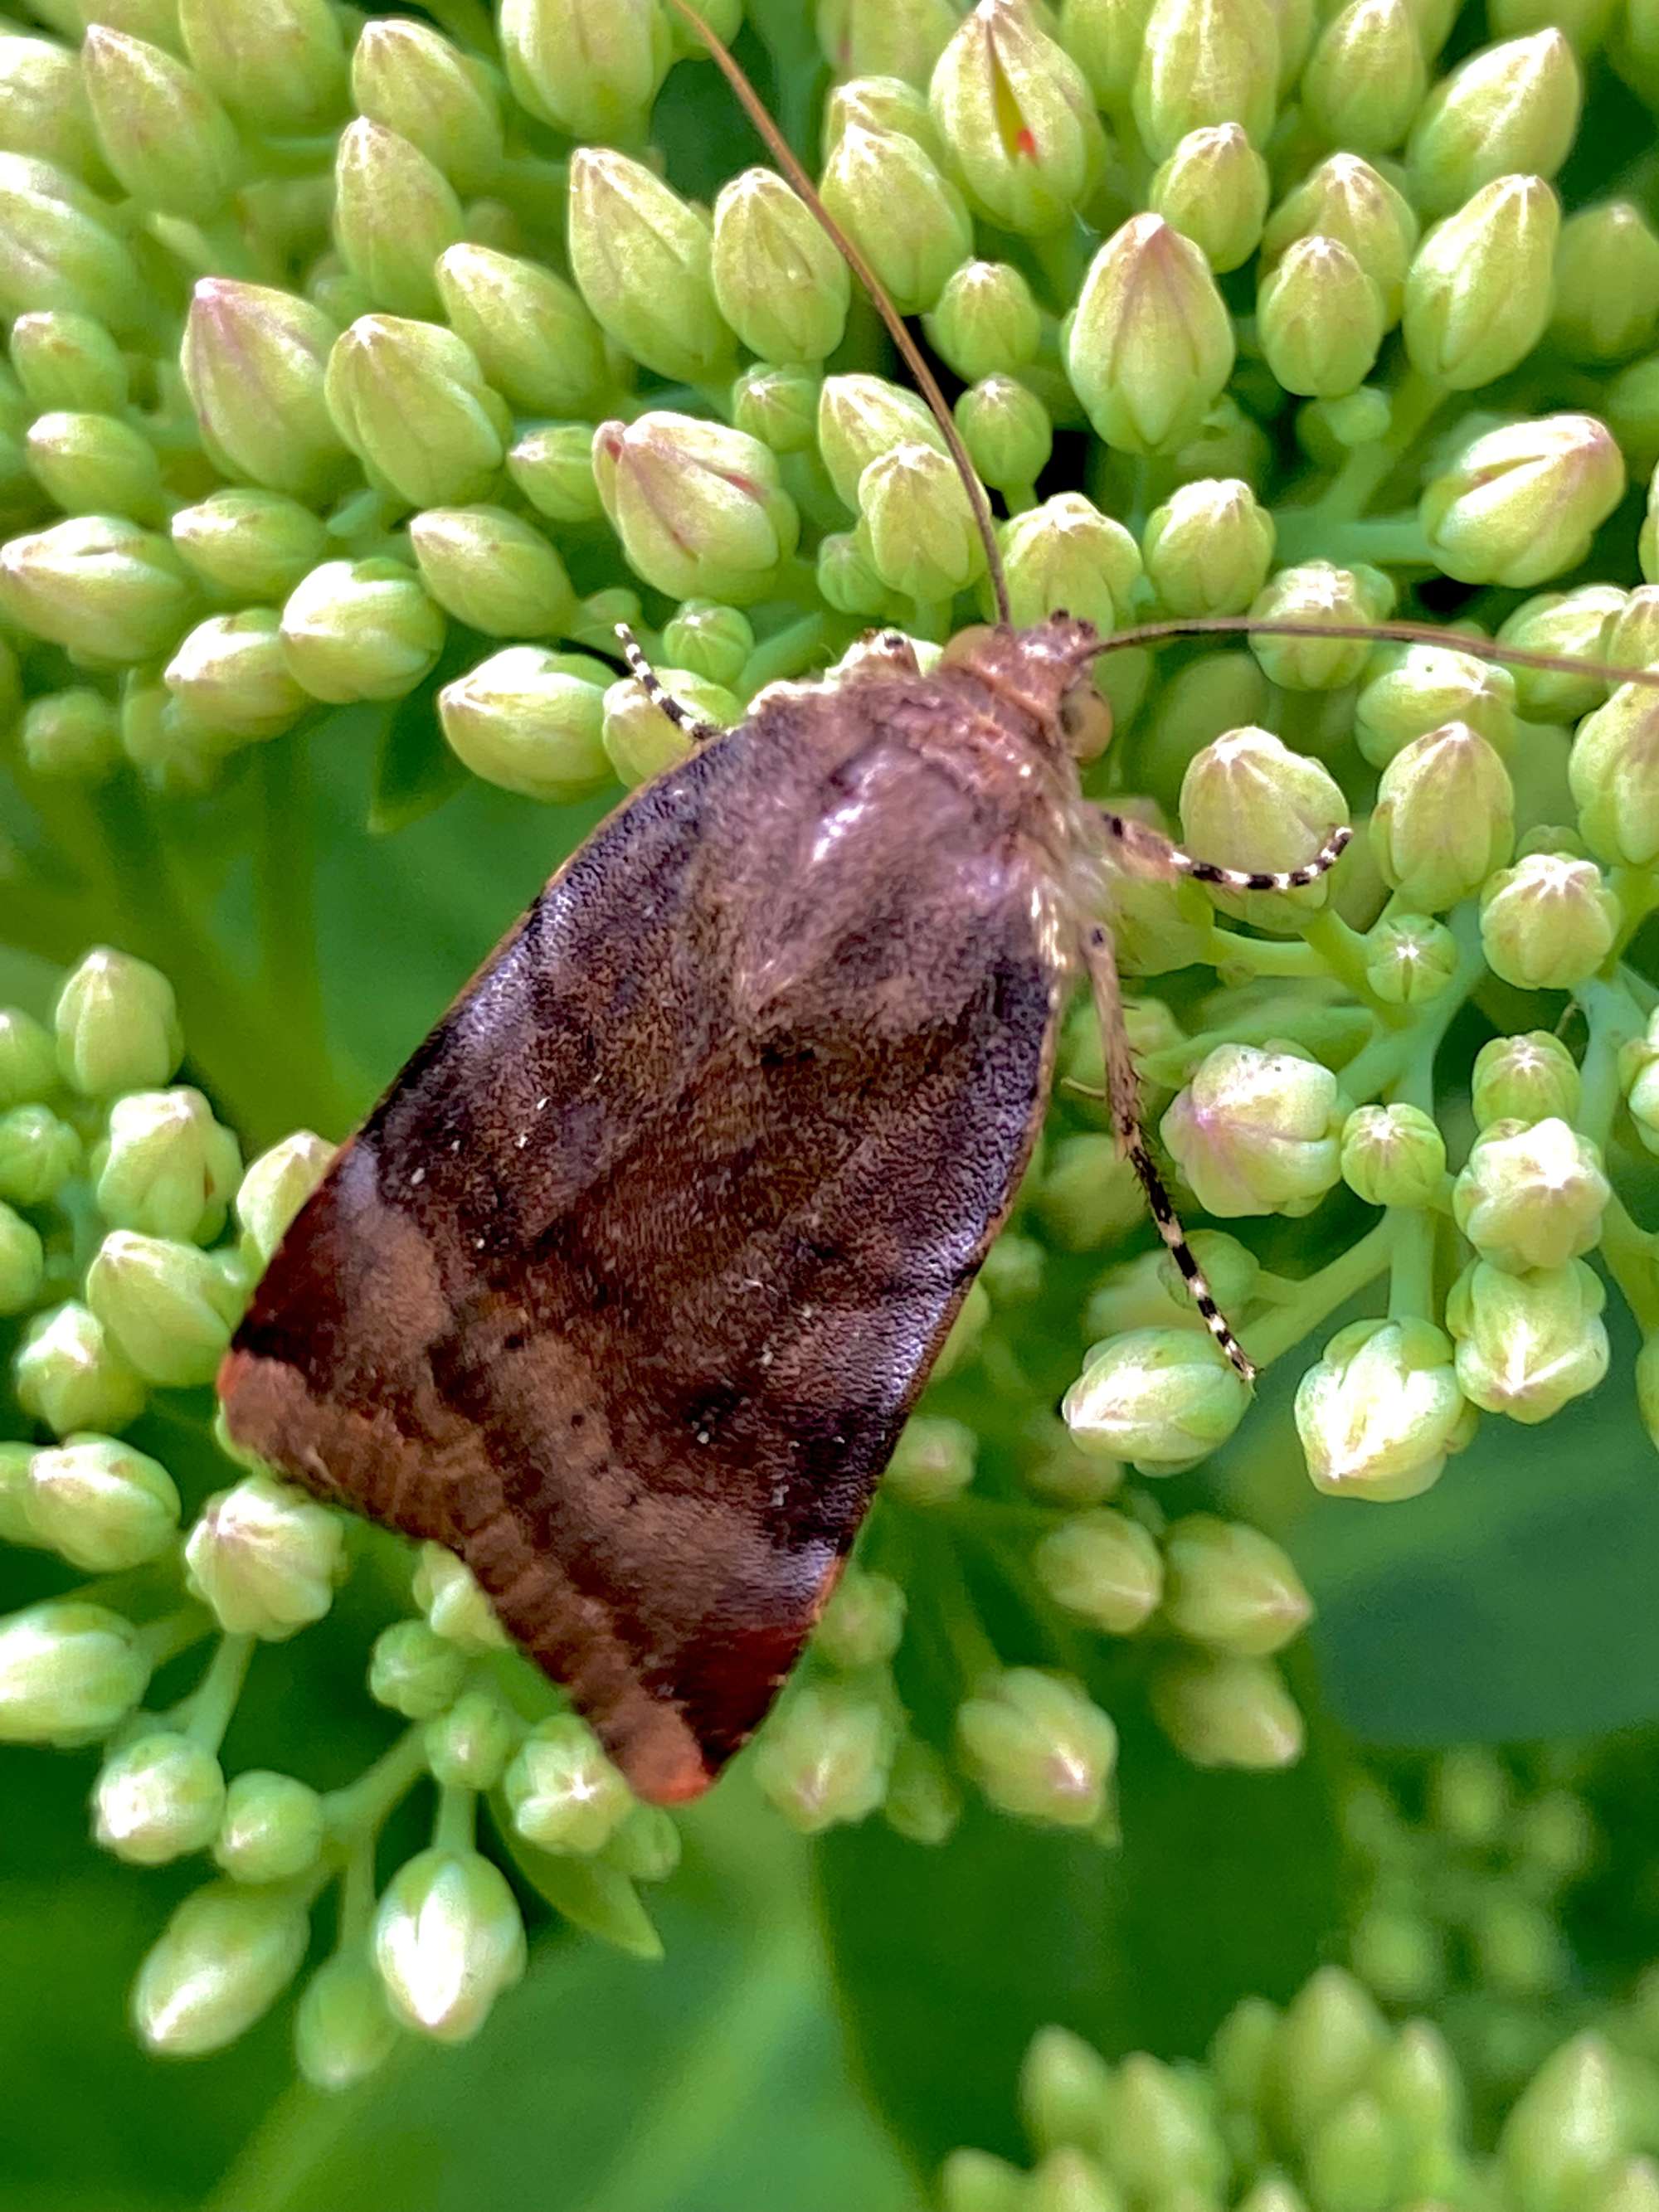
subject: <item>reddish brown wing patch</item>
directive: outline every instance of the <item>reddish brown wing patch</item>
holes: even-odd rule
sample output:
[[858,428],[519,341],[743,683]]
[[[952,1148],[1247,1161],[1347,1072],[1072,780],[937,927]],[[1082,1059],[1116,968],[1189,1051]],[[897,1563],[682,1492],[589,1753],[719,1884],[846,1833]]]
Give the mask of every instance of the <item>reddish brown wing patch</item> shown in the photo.
[[761,1719],[827,1596],[897,1433],[1025,1165],[1048,1079],[1054,1000],[1014,843],[976,804],[846,699],[802,691],[694,757],[613,816],[561,874],[415,1057],[289,1231],[264,1279],[220,1380],[230,1433],[322,1495],[464,1553],[513,1636],[572,1693],[641,1795],[670,1801],[702,1790]]

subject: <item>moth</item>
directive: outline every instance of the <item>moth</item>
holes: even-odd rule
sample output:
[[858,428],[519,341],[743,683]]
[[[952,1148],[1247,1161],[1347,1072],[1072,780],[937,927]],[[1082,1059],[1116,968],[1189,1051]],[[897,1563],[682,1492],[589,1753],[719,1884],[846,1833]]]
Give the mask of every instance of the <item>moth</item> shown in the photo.
[[[218,1380],[230,1437],[322,1497],[463,1555],[514,1639],[567,1691],[641,1796],[667,1803],[700,1793],[761,1722],[831,1591],[891,1449],[1029,1164],[1053,1079],[1057,1019],[1075,980],[1087,977],[1105,1039],[1111,1113],[1157,1223],[1224,1355],[1252,1371],[1189,1249],[1142,1135],[1107,915],[1107,860],[1246,891],[1292,889],[1330,868],[1350,835],[1340,823],[1298,868],[1255,874],[1194,859],[1145,825],[1085,801],[1076,761],[1099,740],[1098,653],[1182,629],[1249,628],[1248,620],[1150,625],[1109,642],[1062,613],[1024,631],[1010,626],[991,514],[926,362],[850,245],[817,210],[882,310],[957,458],[984,539],[1000,619],[957,636],[929,672],[903,636],[880,635],[836,678],[777,687],[733,730],[703,729],[665,696],[630,637],[629,665],[696,743],[689,757],[622,805],[558,873],[404,1068],[289,1229],[258,1290]],[[693,11],[678,0],[811,205],[817,197],[738,69]],[[1347,634],[1437,636],[1399,624]]]

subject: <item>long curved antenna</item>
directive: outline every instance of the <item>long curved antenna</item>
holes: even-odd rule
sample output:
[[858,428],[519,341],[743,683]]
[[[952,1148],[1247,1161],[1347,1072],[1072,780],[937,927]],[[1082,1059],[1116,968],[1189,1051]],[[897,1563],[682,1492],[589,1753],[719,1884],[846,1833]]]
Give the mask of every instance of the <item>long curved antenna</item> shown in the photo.
[[739,64],[688,0],[670,0],[670,4],[705,45],[787,178],[870,297],[938,423],[966,491],[986,556],[999,621],[1006,627],[1012,622],[1006,584],[990,504],[937,381],[925,357],[863,254],[830,215],[811,178],[781,135]]

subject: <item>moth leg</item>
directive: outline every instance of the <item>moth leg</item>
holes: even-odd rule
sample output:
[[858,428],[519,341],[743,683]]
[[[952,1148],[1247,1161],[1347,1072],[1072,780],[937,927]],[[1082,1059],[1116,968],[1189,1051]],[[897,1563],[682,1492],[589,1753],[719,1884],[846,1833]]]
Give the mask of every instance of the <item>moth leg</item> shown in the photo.
[[1352,829],[1346,824],[1335,826],[1313,859],[1297,868],[1282,871],[1243,871],[1193,856],[1150,825],[1102,808],[1097,816],[1107,834],[1125,858],[1144,873],[1164,877],[1177,875],[1235,891],[1285,891],[1313,883],[1331,870],[1352,838]]
[[1187,1283],[1201,1319],[1231,1364],[1248,1382],[1257,1372],[1216,1302],[1148,1148],[1141,1121],[1139,1085],[1125,1024],[1121,985],[1109,929],[1097,923],[1085,932],[1082,945],[1103,1045],[1107,1097],[1117,1139],[1141,1184],[1159,1235]]
[[634,634],[625,623],[616,625],[616,634],[628,666],[652,703],[695,744],[704,743],[724,733],[721,726],[702,719],[674,698],[657,677]]

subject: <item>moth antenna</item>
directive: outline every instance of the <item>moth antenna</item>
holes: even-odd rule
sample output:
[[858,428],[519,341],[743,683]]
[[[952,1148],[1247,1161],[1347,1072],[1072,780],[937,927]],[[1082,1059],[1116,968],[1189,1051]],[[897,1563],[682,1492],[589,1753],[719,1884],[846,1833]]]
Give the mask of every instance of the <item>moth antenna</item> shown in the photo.
[[702,718],[684,705],[664,686],[628,623],[617,623],[615,631],[624,660],[649,701],[694,744],[702,744],[724,734],[721,726]]
[[704,44],[789,182],[832,242],[872,301],[940,428],[951,457],[960,475],[985,552],[1000,623],[1011,627],[1011,605],[989,500],[972,465],[944,395],[925,357],[866,258],[827,210],[811,179],[781,135],[740,64],[688,0],[669,0],[672,7]]
[[1138,624],[1082,649],[1079,659],[1193,635],[1255,635],[1429,644],[1493,663],[1597,679],[1614,685],[1627,683],[1659,686],[1659,667],[1620,667],[1589,659],[1545,653],[1414,622],[1385,622],[1375,623],[1312,623],[1243,615],[1173,618]]

